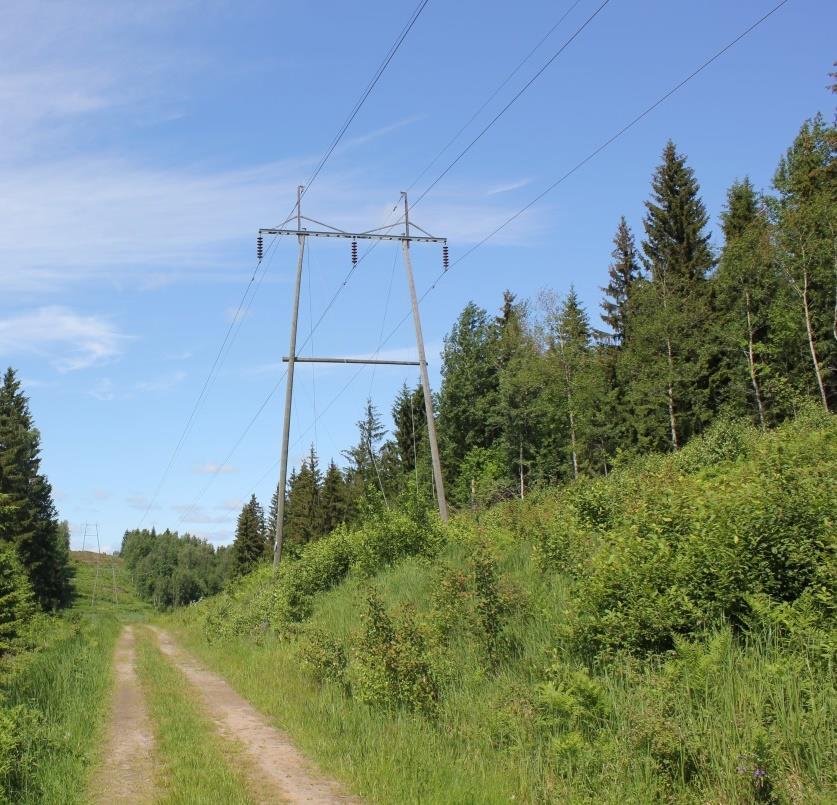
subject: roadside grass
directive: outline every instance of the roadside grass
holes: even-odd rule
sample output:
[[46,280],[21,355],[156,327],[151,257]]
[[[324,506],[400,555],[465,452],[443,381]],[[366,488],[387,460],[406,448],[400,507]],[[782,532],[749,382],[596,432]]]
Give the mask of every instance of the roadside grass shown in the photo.
[[170,665],[153,642],[153,637],[145,630],[137,630],[138,672],[153,722],[162,777],[159,788],[164,793],[155,801],[172,805],[194,805],[198,803],[218,802],[227,805],[248,805],[266,800],[258,788],[243,771],[247,764],[235,745],[218,736],[211,721],[203,712],[190,685],[181,672]]
[[[94,606],[92,596],[97,561],[105,561],[94,554],[72,552],[76,597],[70,609],[57,615],[37,617],[32,636],[32,649],[16,657],[4,675],[0,699],[0,715],[13,732],[10,762],[0,781],[0,800],[23,804],[58,805],[87,802],[89,776],[99,759],[112,690],[112,660],[115,643],[124,622],[141,619],[149,608],[137,600],[125,583],[125,575],[118,558],[115,562],[117,595],[108,600],[98,596]],[[111,592],[113,588],[113,575],[109,567]],[[100,582],[104,574],[100,565]]]
[[88,615],[80,617],[69,616],[53,618],[43,626],[45,647],[25,657],[5,687],[4,705],[9,711],[25,714],[17,763],[3,785],[10,802],[44,805],[62,805],[85,802],[88,776],[97,759],[110,698],[112,653],[121,624],[111,615]]

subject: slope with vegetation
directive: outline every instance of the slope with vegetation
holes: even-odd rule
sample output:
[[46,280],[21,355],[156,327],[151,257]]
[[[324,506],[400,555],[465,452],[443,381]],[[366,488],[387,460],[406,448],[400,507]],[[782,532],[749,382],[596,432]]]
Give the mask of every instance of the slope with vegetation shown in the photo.
[[275,577],[266,566],[176,616],[183,638],[260,707],[278,718],[322,764],[354,783],[357,790],[380,802],[635,801],[828,802],[837,796],[834,675],[835,537],[833,502],[837,497],[837,426],[831,416],[809,410],[772,432],[723,421],[676,454],[648,456],[616,469],[607,478],[589,479],[457,518],[447,527],[423,513],[382,509],[355,528],[343,528],[308,546]]
[[[222,592],[172,616],[184,640],[294,734],[302,747],[374,802],[830,802],[837,799],[835,715],[835,514],[837,458],[834,279],[837,209],[837,128],[818,115],[805,123],[777,168],[771,191],[759,193],[746,178],[732,183],[721,219],[724,245],[713,247],[697,176],[671,141],[652,179],[639,245],[624,217],[618,225],[598,331],[572,288],[563,298],[545,291],[533,306],[506,292],[498,317],[470,302],[445,340],[437,414],[447,493],[458,515],[445,526],[434,517],[420,390],[404,387],[393,405],[391,439],[370,400],[358,425],[359,441],[323,479],[315,449],[273,499],[267,528],[255,497],[242,510],[233,551],[248,558]],[[259,557],[270,553],[278,494],[285,494],[289,552],[277,575]]]

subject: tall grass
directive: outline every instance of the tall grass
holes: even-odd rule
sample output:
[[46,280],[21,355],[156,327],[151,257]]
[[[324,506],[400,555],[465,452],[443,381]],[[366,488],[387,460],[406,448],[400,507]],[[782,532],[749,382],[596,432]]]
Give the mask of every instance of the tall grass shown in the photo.
[[[108,566],[109,598],[101,595],[94,604],[92,595],[97,557],[92,554],[73,554],[76,594],[74,605],[69,611],[53,616],[39,616],[33,625],[30,650],[16,657],[4,674],[0,688],[0,801],[61,805],[88,801],[87,786],[91,769],[98,760],[109,705],[112,682],[112,659],[115,642],[124,621],[138,619],[146,609],[131,593],[120,564],[117,559],[117,601],[112,594],[112,575]],[[103,564],[100,568],[100,591],[103,586]]]
[[[587,481],[453,521],[430,551],[400,553],[383,562],[343,566],[339,574],[307,580],[329,543],[299,565],[286,566],[277,584],[265,570],[219,597],[169,617],[184,642],[294,736],[302,749],[372,802],[472,803],[525,802],[827,803],[837,801],[837,695],[834,683],[834,515],[837,420],[806,416],[770,434],[726,423],[675,456],[646,458],[604,480]],[[290,619],[272,602],[294,586],[305,593],[306,609]]]

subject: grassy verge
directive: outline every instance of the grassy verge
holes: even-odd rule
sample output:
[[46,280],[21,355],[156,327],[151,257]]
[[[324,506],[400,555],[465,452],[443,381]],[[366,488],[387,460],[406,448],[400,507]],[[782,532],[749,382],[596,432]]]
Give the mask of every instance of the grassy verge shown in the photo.
[[164,659],[148,634],[138,630],[138,671],[154,724],[163,778],[161,788],[165,791],[157,801],[173,805],[191,803],[216,802],[232,805],[246,805],[263,800],[242,769],[245,761],[237,755],[237,748],[217,736],[213,724],[202,712],[186,679]]
[[19,730],[16,763],[8,772],[2,788],[9,800],[18,803],[61,804],[84,802],[88,775],[96,759],[109,699],[111,679],[110,667],[114,644],[120,629],[119,621],[109,615],[89,615],[78,618],[57,618],[43,625],[45,647],[25,659],[5,687],[4,710],[18,720]]
[[[73,553],[76,594],[72,609],[59,615],[38,617],[34,623],[30,649],[20,655],[4,671],[0,686],[0,802],[51,804],[86,803],[88,778],[99,757],[110,700],[114,644],[124,622],[142,617],[147,608],[131,594],[120,560],[89,553]],[[106,577],[109,585],[109,597],[102,593]],[[93,589],[98,593],[94,605]],[[100,571],[96,579],[96,562]]]

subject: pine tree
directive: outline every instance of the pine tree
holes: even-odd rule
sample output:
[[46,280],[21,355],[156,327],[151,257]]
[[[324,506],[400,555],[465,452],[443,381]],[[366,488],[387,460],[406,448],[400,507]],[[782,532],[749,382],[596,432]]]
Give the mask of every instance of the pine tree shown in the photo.
[[[631,390],[633,412],[644,448],[661,449],[667,442],[674,451],[706,423],[710,415],[708,358],[700,337],[708,316],[706,277],[713,264],[706,227],[709,218],[699,195],[699,185],[684,156],[679,154],[670,140],[663,151],[663,160],[653,176],[651,199],[646,202],[645,239],[642,244],[644,266],[650,274],[650,282],[635,283],[627,354],[630,358],[628,371],[635,377]],[[662,411],[667,421],[663,428]]]
[[0,393],[0,493],[7,496],[5,522],[0,528],[6,539],[14,544],[19,558],[29,578],[35,597],[43,608],[48,610],[69,604],[71,589],[68,545],[59,530],[50,483],[40,471],[40,434],[33,424],[27,399],[23,394],[14,371],[10,368],[6,373]]
[[629,304],[631,292],[640,272],[639,260],[633,235],[624,218],[622,216],[613,240],[614,248],[612,255],[613,261],[609,267],[609,283],[602,290],[606,296],[600,305],[603,311],[601,318],[609,329],[608,339],[618,345],[624,341],[629,317]]
[[323,534],[323,530],[320,503],[320,494],[322,482],[317,455],[312,444],[308,457],[303,461],[299,471],[293,473],[289,486],[285,522],[285,541],[289,547],[298,548]]
[[265,524],[263,510],[256,497],[252,495],[250,501],[245,504],[239,516],[233,546],[233,572],[237,575],[242,575],[250,572],[257,563],[263,559],[265,552]]
[[327,534],[334,530],[337,526],[346,521],[348,517],[347,492],[343,474],[332,459],[329,464],[323,482],[320,497],[322,534]]

